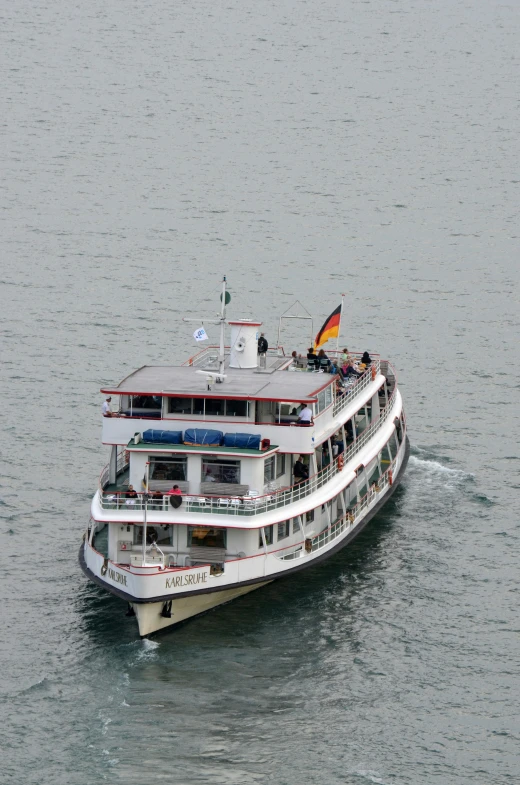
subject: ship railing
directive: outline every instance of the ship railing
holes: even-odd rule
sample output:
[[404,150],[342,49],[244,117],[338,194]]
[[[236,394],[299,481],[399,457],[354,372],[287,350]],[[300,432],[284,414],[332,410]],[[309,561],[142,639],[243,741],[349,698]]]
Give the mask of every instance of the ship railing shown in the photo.
[[303,542],[292,546],[291,552],[278,556],[283,561],[292,560],[303,556],[302,547],[306,553],[313,553],[321,549],[350,529],[354,528],[358,520],[365,512],[380,496],[390,483],[390,472],[394,470],[395,464],[395,459],[389,467],[379,478],[377,482],[373,483],[365,495],[345,513],[339,516],[337,520],[324,530],[316,535],[308,538]]
[[[123,473],[129,465],[129,454],[127,450],[118,453],[116,467],[116,475]],[[110,465],[108,463],[101,472],[99,479],[99,486],[100,492],[104,489],[109,482]]]
[[348,405],[352,402],[354,396],[356,395],[368,386],[372,382],[376,375],[380,373],[381,364],[379,359],[373,359],[369,368],[354,383],[349,386],[347,381],[346,393],[341,398],[337,399],[334,405],[333,412],[334,416],[341,412]]
[[[194,367],[206,366],[210,363],[218,364],[220,351],[219,346],[213,345],[205,347],[200,351],[181,364],[184,366],[196,366]],[[277,357],[285,357],[285,353],[282,346],[278,347],[272,347],[268,349],[267,355],[272,358]],[[226,357],[230,355],[231,350],[230,346],[224,346],[224,356]]]
[[[262,495],[231,496],[183,495],[183,504],[179,511],[192,512],[199,514],[222,514],[242,516],[256,516],[288,505],[313,494],[337,475],[354,455],[359,452],[386,421],[386,417],[393,405],[395,394],[395,387],[387,405],[381,410],[380,415],[340,454],[341,462],[336,457],[333,462],[308,479],[292,486],[280,489],[273,489]],[[101,507],[105,509],[126,509],[130,513],[144,510],[144,501],[141,493],[135,498],[127,498],[125,491],[104,493],[101,486],[99,495]],[[169,495],[156,495],[148,498],[148,509],[152,511],[165,511],[169,509]]]
[[[305,539],[267,553],[268,556],[274,556],[281,561],[287,562],[302,558],[316,552],[325,547],[349,530],[355,528],[357,522],[366,511],[376,503],[388,486],[392,484],[393,476],[400,452],[405,444],[404,438],[397,455],[386,470],[376,481],[372,482],[366,494],[362,497],[326,529],[316,535],[306,537]],[[226,554],[226,563],[247,561],[253,558],[262,558],[264,554],[251,557],[242,553],[235,556]],[[178,569],[190,569],[190,567],[182,567],[169,564],[171,560],[179,557],[168,553],[168,568]],[[165,554],[155,543],[154,548],[162,554],[164,564]]]

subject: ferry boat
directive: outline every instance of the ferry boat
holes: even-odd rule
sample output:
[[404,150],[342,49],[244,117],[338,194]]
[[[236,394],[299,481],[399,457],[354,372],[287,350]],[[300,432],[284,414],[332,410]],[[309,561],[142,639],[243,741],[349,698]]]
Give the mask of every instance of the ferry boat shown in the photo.
[[[136,617],[141,637],[176,624],[274,581],[320,563],[353,540],[387,501],[400,482],[408,460],[409,449],[403,405],[393,365],[372,353],[368,366],[359,365],[360,353],[351,353],[358,374],[345,378],[304,358],[286,355],[280,344],[281,318],[276,347],[257,353],[261,322],[249,319],[225,320],[229,296],[224,278],[221,299],[219,346],[208,346],[180,366],[144,366],[101,393],[118,399],[117,411],[110,411],[111,401],[104,405],[101,442],[110,446],[110,461],[101,474],[91,507],[91,517],[80,548],[80,564],[87,577],[127,603],[127,615]],[[225,346],[225,330],[230,327],[230,344]],[[333,362],[338,350],[327,354]]]

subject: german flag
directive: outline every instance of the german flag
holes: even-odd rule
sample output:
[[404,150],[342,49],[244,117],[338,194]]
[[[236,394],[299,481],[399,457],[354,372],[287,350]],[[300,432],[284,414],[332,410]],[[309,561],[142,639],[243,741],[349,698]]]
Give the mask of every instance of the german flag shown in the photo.
[[320,330],[317,334],[315,340],[315,349],[319,348],[331,338],[338,337],[339,333],[342,307],[340,304],[326,320]]

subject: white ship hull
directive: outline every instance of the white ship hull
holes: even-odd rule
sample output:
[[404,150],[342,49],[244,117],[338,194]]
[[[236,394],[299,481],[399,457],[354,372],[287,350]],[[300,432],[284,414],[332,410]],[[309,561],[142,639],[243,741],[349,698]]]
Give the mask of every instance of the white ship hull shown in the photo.
[[171,617],[164,617],[162,614],[165,602],[131,604],[137,619],[140,637],[143,637],[180,623],[218,606],[229,602],[254,590],[264,586],[271,581],[234,588],[209,594],[199,594],[172,600],[169,610]]

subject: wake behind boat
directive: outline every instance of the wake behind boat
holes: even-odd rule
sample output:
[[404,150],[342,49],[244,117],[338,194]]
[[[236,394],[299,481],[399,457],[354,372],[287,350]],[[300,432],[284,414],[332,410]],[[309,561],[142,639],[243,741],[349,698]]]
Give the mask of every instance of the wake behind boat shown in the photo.
[[[89,578],[128,603],[128,613],[136,616],[141,637],[168,627],[276,580],[322,562],[353,539],[391,496],[406,467],[409,449],[403,405],[392,365],[375,354],[368,358],[353,352],[342,372],[339,351],[328,352],[329,358],[287,357],[279,343],[273,351],[262,345],[261,322],[248,319],[225,320],[228,295],[224,278],[220,323],[220,346],[206,348],[181,366],[141,367],[118,384],[101,390],[109,396],[104,405],[102,440],[112,450],[91,505],[91,519],[80,550],[80,564]],[[341,310],[337,308],[317,335],[316,346],[339,334]],[[119,396],[118,412],[111,413],[111,396]],[[231,329],[230,347],[223,345],[226,325]]]

